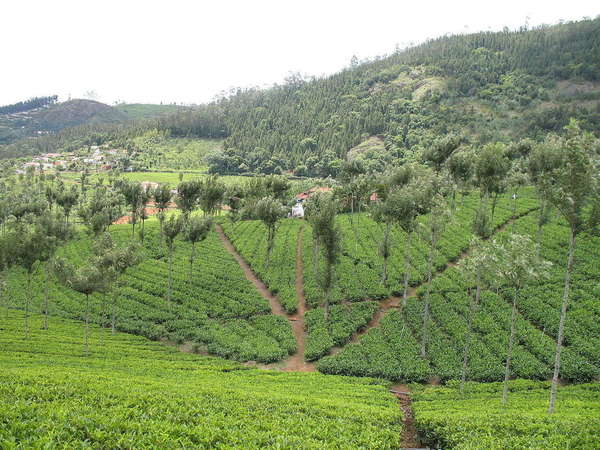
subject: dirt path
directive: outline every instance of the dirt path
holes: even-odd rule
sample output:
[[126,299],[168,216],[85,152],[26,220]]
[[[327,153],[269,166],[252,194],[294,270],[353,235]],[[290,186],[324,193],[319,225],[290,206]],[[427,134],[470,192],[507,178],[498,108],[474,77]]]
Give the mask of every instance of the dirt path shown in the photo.
[[225,248],[236,260],[242,269],[246,277],[255,287],[264,298],[268,300],[272,314],[282,316],[289,320],[296,342],[297,351],[282,363],[278,363],[260,366],[261,368],[270,369],[276,369],[286,371],[312,372],[316,371],[315,364],[304,361],[305,336],[304,329],[304,314],[306,309],[303,288],[302,238],[303,234],[303,229],[300,230],[296,252],[296,291],[298,298],[298,305],[297,312],[292,315],[287,314],[279,300],[258,277],[252,270],[249,265],[237,251],[219,224],[215,224],[215,228]]
[[268,300],[272,313],[276,315],[282,316],[287,318],[288,316],[277,298],[271,292],[267,287],[256,275],[248,264],[237,251],[229,239],[225,234],[222,228],[219,224],[215,224],[215,228],[225,248],[236,260],[242,269],[246,278],[250,281],[264,298]]
[[398,384],[391,387],[390,392],[395,395],[399,401],[401,409],[403,413],[403,426],[401,438],[401,448],[406,449],[413,449],[422,448],[422,444],[420,443],[414,422],[414,418],[411,403],[411,393],[407,386],[403,384]]
[[284,371],[314,372],[316,368],[314,363],[306,362],[304,358],[305,341],[304,316],[307,309],[303,286],[303,273],[304,269],[303,265],[302,252],[303,245],[304,227],[301,227],[298,234],[296,252],[295,283],[297,302],[297,312],[289,317],[296,340],[297,347],[297,351],[285,362]]

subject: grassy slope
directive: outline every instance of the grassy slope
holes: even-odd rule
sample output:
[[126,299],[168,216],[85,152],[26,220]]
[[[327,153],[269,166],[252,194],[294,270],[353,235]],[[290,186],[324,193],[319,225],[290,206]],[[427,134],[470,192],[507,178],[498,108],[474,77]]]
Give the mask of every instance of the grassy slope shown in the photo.
[[173,349],[141,338],[123,334],[110,335],[106,330],[92,329],[92,355],[83,358],[81,323],[51,318],[49,331],[40,330],[41,316],[33,317],[35,325],[29,340],[23,340],[21,312],[1,311],[0,364],[0,448],[52,446],[110,448],[191,448],[291,448],[396,448],[399,444],[401,414],[395,399],[388,394],[386,387],[371,380],[324,376],[317,374],[291,374],[250,370],[229,361],[180,353]]
[[168,104],[163,105],[151,104],[117,104],[114,108],[126,114],[131,119],[135,120],[158,117],[166,114],[175,112],[183,108],[181,106]]

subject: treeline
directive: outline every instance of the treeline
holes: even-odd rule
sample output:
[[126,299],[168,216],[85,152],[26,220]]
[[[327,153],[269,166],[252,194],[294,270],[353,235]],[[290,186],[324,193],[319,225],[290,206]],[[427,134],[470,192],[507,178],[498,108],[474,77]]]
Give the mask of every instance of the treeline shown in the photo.
[[12,114],[39,108],[42,107],[53,104],[57,101],[58,97],[56,94],[52,96],[40,97],[35,97],[28,100],[19,102],[9,105],[4,106],[0,106],[0,114]]

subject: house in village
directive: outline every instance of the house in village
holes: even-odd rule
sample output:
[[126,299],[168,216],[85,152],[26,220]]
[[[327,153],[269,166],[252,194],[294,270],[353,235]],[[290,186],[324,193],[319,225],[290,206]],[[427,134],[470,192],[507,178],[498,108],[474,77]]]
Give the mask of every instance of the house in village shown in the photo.
[[290,217],[299,218],[304,218],[304,211],[303,202],[309,198],[316,193],[320,193],[331,192],[333,189],[329,187],[313,187],[307,191],[300,193],[296,195],[296,204],[292,208],[291,212]]

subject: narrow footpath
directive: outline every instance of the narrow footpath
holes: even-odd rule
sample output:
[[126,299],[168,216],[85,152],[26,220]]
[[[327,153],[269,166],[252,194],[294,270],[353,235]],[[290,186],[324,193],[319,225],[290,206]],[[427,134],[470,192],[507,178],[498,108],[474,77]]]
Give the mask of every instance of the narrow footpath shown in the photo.
[[253,284],[262,297],[268,301],[271,309],[272,314],[286,318],[290,323],[296,342],[296,352],[283,362],[283,365],[270,365],[265,368],[272,368],[277,367],[284,371],[312,372],[316,371],[315,364],[304,361],[305,334],[304,329],[305,300],[303,290],[303,268],[301,254],[303,233],[301,228],[298,239],[298,243],[296,251],[296,290],[298,298],[298,303],[297,312],[291,315],[286,313],[280,301],[257,276],[253,271],[249,265],[237,251],[219,224],[215,224],[215,229],[225,248],[236,260],[242,269],[246,278]]

